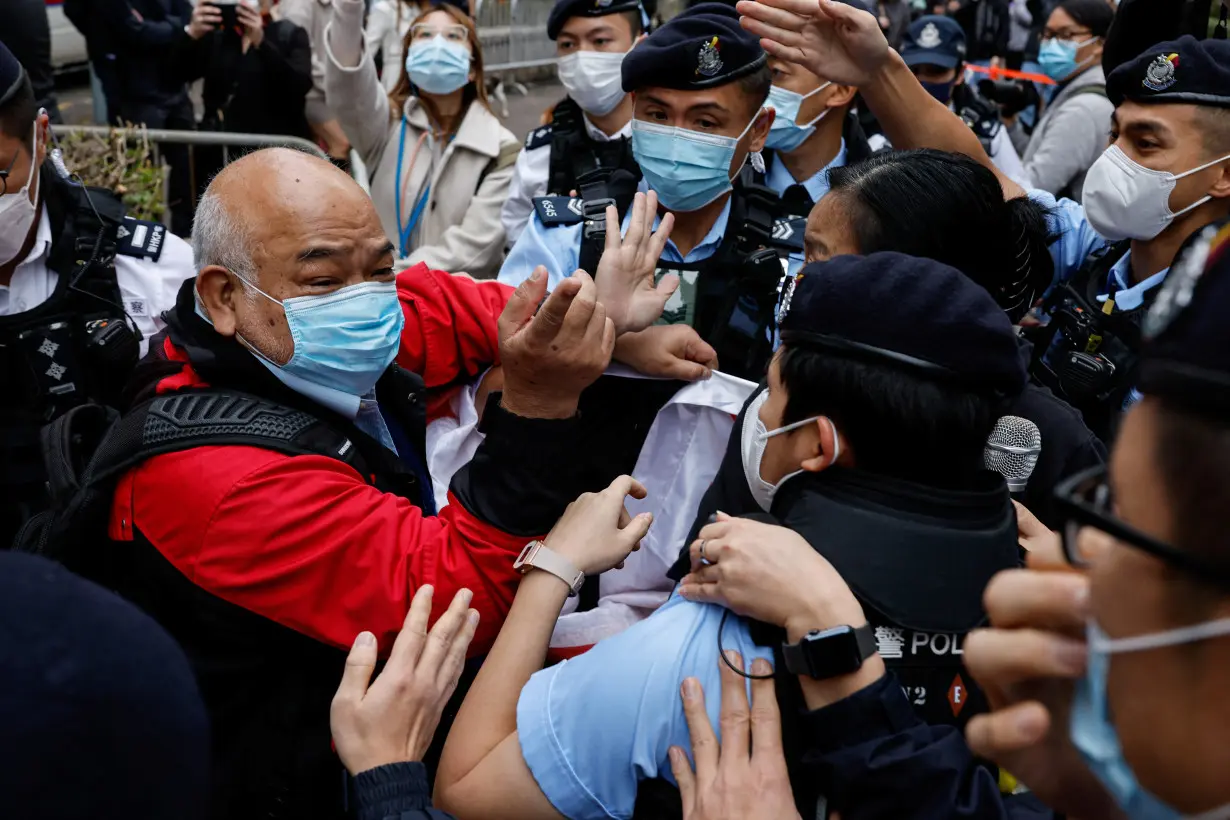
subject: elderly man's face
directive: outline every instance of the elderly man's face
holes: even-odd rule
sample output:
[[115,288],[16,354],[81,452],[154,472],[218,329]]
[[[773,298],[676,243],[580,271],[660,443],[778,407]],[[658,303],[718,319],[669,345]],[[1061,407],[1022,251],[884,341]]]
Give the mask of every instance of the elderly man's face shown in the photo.
[[339,289],[371,281],[393,280],[393,246],[385,234],[370,198],[348,176],[322,160],[283,149],[255,153],[229,166],[213,184],[233,220],[248,232],[257,286],[273,300],[265,298],[248,286],[233,272],[220,268],[207,268],[198,274],[198,292],[219,334],[239,336],[273,362],[285,365],[294,353],[294,344],[283,308],[276,302],[296,297],[326,295]]

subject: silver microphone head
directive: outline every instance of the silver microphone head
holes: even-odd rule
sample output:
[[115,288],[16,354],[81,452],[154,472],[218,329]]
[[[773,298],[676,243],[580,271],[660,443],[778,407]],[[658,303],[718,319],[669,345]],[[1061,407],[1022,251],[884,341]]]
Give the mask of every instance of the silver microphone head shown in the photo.
[[1042,443],[1039,428],[1032,421],[1016,416],[1004,416],[997,421],[984,449],[984,464],[987,469],[998,472],[1006,479],[1010,492],[1020,492],[1024,490],[1036,466],[1041,450]]

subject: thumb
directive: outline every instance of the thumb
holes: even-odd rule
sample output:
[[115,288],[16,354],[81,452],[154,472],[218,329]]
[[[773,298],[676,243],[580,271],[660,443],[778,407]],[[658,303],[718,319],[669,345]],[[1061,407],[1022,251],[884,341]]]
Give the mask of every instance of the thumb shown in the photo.
[[632,552],[639,547],[639,542],[647,535],[653,520],[652,513],[646,512],[633,517],[619,532],[619,538],[625,549]]
[[701,338],[698,334],[693,334],[689,339],[686,346],[684,355],[686,359],[700,364],[710,369],[717,369],[717,354],[715,349]]
[[377,659],[377,640],[371,632],[363,631],[357,636],[347,657],[342,679],[336,694],[336,700],[349,702],[355,704],[363,700],[367,692]]
[[677,274],[668,274],[663,276],[654,289],[656,294],[660,297],[663,303],[678,289],[681,280]]
[[547,275],[545,267],[537,266],[529,278],[523,281],[513,292],[499,318],[499,328],[501,336],[513,335],[532,319],[547,290]]

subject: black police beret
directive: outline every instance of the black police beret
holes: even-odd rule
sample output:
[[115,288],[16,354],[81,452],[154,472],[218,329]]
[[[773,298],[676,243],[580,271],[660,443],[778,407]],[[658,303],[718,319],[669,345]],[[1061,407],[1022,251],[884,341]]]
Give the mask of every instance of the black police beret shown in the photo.
[[1230,324],[1225,320],[1230,311],[1230,219],[1208,226],[1191,237],[1180,252],[1141,327],[1145,337],[1138,388],[1142,393],[1167,398],[1195,410],[1230,419]]
[[1014,395],[1023,390],[1027,374],[1020,357],[1016,332],[1006,315],[987,291],[958,271],[937,261],[886,252],[863,257],[843,256],[806,266],[784,285],[777,314],[783,344],[810,346],[915,371],[924,377]]
[[1159,44],[1113,70],[1107,80],[1107,95],[1117,107],[1126,99],[1138,102],[1187,103],[1213,106],[1230,107],[1230,40],[1198,40],[1188,34],[1176,40]]
[[0,42],[0,105],[6,103],[16,94],[24,79],[24,69],[16,58],[2,42]]
[[547,34],[551,40],[556,40],[565,23],[569,18],[581,16],[596,17],[631,11],[640,11],[642,6],[639,0],[557,0],[549,15],[547,25]]
[[693,6],[670,20],[631,50],[622,63],[622,88],[628,92],[651,86],[684,90],[698,90],[723,85],[753,73],[766,64],[767,56],[756,37],[740,27],[738,14],[733,7],[714,1]]

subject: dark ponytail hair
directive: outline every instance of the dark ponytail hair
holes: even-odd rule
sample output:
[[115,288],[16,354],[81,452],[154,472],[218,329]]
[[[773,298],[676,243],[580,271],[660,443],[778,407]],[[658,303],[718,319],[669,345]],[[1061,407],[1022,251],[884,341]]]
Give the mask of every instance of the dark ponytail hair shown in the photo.
[[1063,0],[1055,7],[1061,9],[1077,23],[1090,29],[1094,36],[1104,38],[1106,37],[1115,15],[1113,8],[1106,0]]
[[988,290],[1016,324],[1051,283],[1054,272],[1046,210],[1026,197],[1005,201],[1002,188],[995,174],[968,156],[928,149],[881,153],[862,162],[830,171],[831,193],[849,219],[860,254],[892,251],[940,261],[957,269]]

